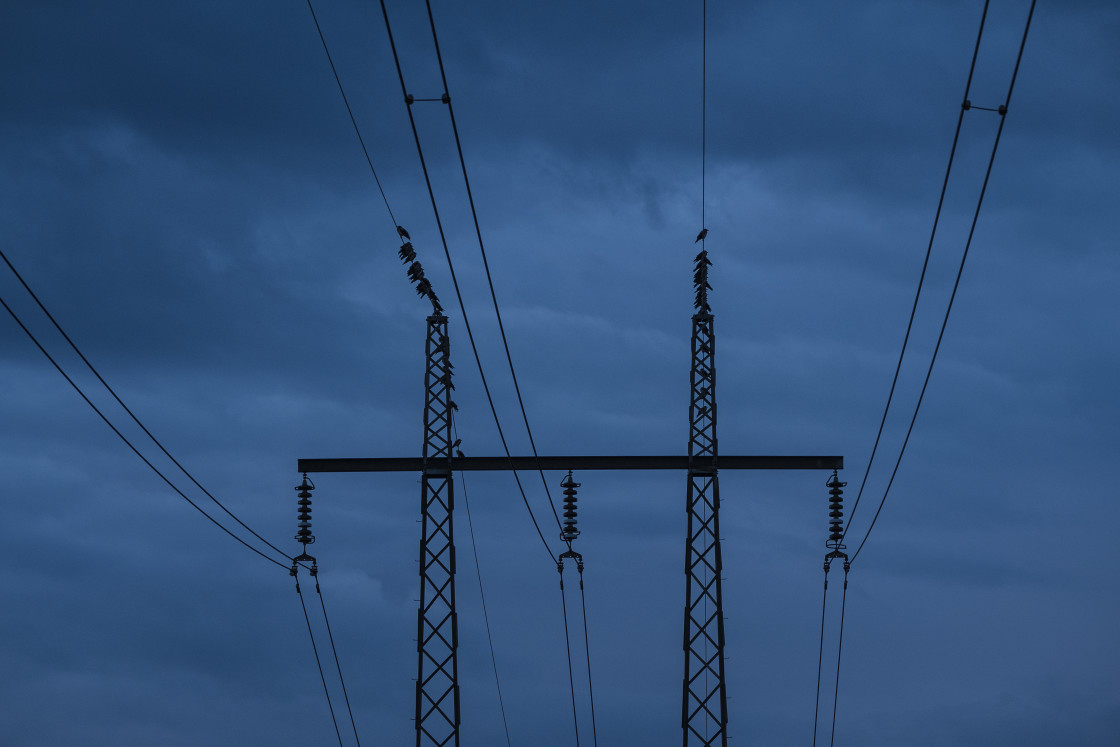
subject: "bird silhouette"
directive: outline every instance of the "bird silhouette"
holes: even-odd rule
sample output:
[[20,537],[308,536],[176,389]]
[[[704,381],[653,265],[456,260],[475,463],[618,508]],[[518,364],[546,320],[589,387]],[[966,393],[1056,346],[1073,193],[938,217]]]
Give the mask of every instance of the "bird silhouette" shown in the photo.
[[417,282],[424,278],[424,273],[419,261],[412,263],[407,270],[407,274],[412,282]]
[[398,225],[396,229],[399,235],[406,240],[410,240],[410,236],[406,229]]
[[699,242],[707,236],[708,232],[708,228],[703,228],[699,233],[694,243]]
[[402,261],[407,262],[413,262],[416,258],[416,253],[411,243],[412,242],[405,242],[401,247],[398,254]]

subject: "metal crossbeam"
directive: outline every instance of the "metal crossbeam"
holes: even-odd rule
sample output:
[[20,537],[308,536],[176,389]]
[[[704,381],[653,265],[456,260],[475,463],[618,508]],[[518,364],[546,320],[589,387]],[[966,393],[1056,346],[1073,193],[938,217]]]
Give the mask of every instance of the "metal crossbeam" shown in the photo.
[[[539,469],[564,471],[609,470],[687,470],[690,466],[690,456],[656,456],[576,456],[452,457],[450,461],[451,469],[457,471],[477,471],[534,470]],[[717,466],[722,470],[831,470],[843,468],[843,456],[765,456],[720,455],[717,460],[714,456],[696,455],[691,458],[691,466],[698,471],[710,471]],[[414,457],[388,457],[384,458],[311,458],[298,460],[298,471],[302,473],[380,472],[423,472],[425,459]]]

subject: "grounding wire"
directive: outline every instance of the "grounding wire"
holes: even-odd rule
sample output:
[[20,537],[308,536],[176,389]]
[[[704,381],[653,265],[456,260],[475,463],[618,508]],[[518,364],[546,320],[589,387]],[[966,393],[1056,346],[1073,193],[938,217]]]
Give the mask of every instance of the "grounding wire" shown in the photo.
[[[486,630],[499,703],[507,745],[511,745],[508,723],[499,678],[495,650],[489,620],[480,567],[480,563],[471,515],[465,475],[460,470],[459,477],[462,488],[472,552],[479,586],[484,625]],[[455,428],[454,417],[452,417],[452,427]],[[454,438],[458,439],[457,428]]]
[[[114,399],[136,424],[171,462],[201,491],[230,517],[264,544],[287,559],[292,561],[292,557],[274,545],[247,525],[204,487],[198,481],[164,446],[149,430],[124,402],[113,388],[86,357],[14,266],[5,253],[0,248],[0,257],[47,318],[88,368]],[[55,363],[56,368],[62,369]],[[41,350],[46,354],[41,345]]]
[[300,585],[297,576],[296,581],[296,589],[300,602],[302,608],[321,680],[339,745],[342,747],[343,744],[335,713],[318,652],[317,647]]
[[558,529],[562,526],[542,468],[520,390],[492,279],[469,179],[463,151],[453,109],[430,1],[426,0],[426,5],[450,120],[473,221],[493,305],[509,369],[533,455],[537,463],[537,469]]
[[248,543],[217,520],[191,499],[179,488],[158,468],[138,450],[136,446],[129,440],[89,398],[73,379],[69,376],[4,300],[1,296],[0,303],[41,352],[79,395],[123,442],[138,457],[175,492],[220,529],[247,548],[272,563],[287,570],[288,567]]
[[1009,106],[1034,12],[1036,0],[1032,0],[1015,63],[986,170],[967,238],[950,297],[926,374],[912,417],[889,480],[874,516],[864,536],[852,557],[852,562],[856,559],[875,525],[896,476],[916,421],[943,338],[974,235],[983,202],[1006,119],[1006,112]]
[[333,657],[336,665],[336,669],[339,677],[350,721],[357,745],[360,747],[360,741],[345,682],[341,668],[323,597],[321,591],[318,576],[314,575],[316,590],[320,601],[325,625],[327,631]]
[[345,92],[314,9],[311,0],[306,1],[333,75],[347,110],[351,122],[374,179],[394,226],[398,225],[390,207],[386,194],[378,177],[347,96]]
[[[544,536],[535,515],[532,510],[516,469],[513,466],[512,455],[505,437],[483,369],[450,254],[446,236],[439,213],[429,172],[426,163],[415,120],[410,105],[406,106],[425,181],[459,307],[463,316],[463,321],[483,387],[504,450],[516,483],[532,522],[547,552],[555,564],[556,557]],[[381,0],[381,6],[390,43],[403,94],[407,98],[408,94],[385,3]]]
[[[938,227],[959,140],[966,109],[962,106],[959,113],[951,148],[945,173],[915,295],[898,360],[871,454],[844,532],[841,543],[846,535],[859,505],[880,442],[899,378],[904,357],[906,352]],[[963,100],[968,100],[986,20],[990,0],[985,0],[965,88]]]

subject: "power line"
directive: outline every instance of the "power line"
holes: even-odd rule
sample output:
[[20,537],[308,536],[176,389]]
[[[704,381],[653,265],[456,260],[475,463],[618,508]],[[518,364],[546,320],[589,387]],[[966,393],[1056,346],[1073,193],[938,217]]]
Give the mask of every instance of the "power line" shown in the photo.
[[[871,454],[852,509],[845,532],[845,536],[860,502],[883,432],[906,352],[938,227],[953,165],[966,109],[962,107],[959,113],[952,144],[922,267],[902,346]],[[963,100],[968,100],[990,0],[985,0],[965,88]]]
[[[920,393],[901,448],[884,493],[870,525],[852,557],[854,563],[876,523],[896,476],[916,421],[943,338],[971,245],[1005,123],[1006,117],[1034,12],[1036,0],[1032,0],[1022,36],[1015,64],[1004,103],[997,111],[1000,118],[982,185],[950,297]],[[972,107],[967,99],[962,107],[962,112]]]
[[[526,508],[543,545],[554,563],[557,558],[545,538],[530,504],[517,472],[512,465],[512,456],[497,413],[495,404],[486,379],[450,254],[447,239],[440,216],[431,180],[411,105],[392,31],[385,2],[381,0],[381,5],[386,28],[403,94],[405,98],[410,123],[438,230],[466,331],[487,400],[505,453],[510,463],[510,468]],[[553,506],[554,516],[559,524],[558,517]],[[443,97],[449,102],[446,92]]]
[[[499,704],[507,745],[511,745],[510,735],[498,671],[495,652],[481,573],[480,563],[470,510],[465,476],[461,471],[459,477],[462,488],[468,524],[468,530],[480,593],[484,624],[487,635]],[[458,439],[457,428],[454,435]],[[453,417],[451,426],[455,427]]]
[[1,296],[0,303],[41,352],[70,385],[125,445],[174,491],[200,513],[228,535],[247,548],[271,563],[287,570],[287,566],[262,552],[234,533],[192,500],[158,468],[138,450],[136,446],[129,440],[89,398],[85,393],[43,346]]
[[348,692],[342,672],[325,605],[317,575],[317,569],[313,567],[312,572],[315,581],[316,589],[321,605],[325,625],[331,647],[332,652],[343,693],[345,702],[357,745],[360,747],[360,741],[358,734],[354,717],[348,696]]
[[368,150],[362,136],[352,109],[344,89],[311,1],[307,0],[307,4],[336,83],[345,105],[351,122],[371,172],[394,226],[398,225],[390,207],[386,194],[378,177]]
[[[326,698],[339,745],[342,747],[343,744],[335,713],[318,652],[314,636],[298,579],[296,576],[296,589],[304,616],[311,642],[317,666]],[[291,570],[293,577],[296,573],[296,565]]]
[[[144,433],[175,466],[201,491],[230,517],[259,540],[273,550],[289,560],[293,559],[246,524],[205,488],[164,446],[160,440],[156,438],[127,405],[82,352],[14,266],[5,253],[0,248],[0,257],[47,318],[88,368],[114,399]],[[63,371],[9,308],[10,313],[40,349],[87,402],[92,408],[93,405]],[[112,429],[139,455],[138,451],[114,428]],[[95,411],[112,427],[108,420],[95,406]],[[170,481],[156,470],[159,475],[170,485]],[[203,512],[209,518],[213,519]]]
[[[445,97],[468,200],[493,305],[507,361],[515,391],[534,458],[538,458],[538,454],[520,390],[505,331],[486,254],[485,247],[474,202],[463,151],[452,104],[430,0],[425,0]],[[538,462],[537,468],[558,528],[560,528],[560,520],[543,471]]]

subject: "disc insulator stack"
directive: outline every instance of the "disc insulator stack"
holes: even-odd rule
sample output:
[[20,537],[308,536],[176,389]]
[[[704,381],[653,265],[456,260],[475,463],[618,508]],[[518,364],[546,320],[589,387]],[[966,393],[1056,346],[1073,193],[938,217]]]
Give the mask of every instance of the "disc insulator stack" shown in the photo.
[[835,471],[826,485],[829,489],[829,536],[826,546],[835,550],[842,549],[841,541],[844,535],[843,522],[843,488],[848,483],[839,481],[837,472]]
[[563,510],[564,520],[561,535],[561,539],[565,542],[570,542],[576,539],[580,533],[577,527],[577,489],[581,484],[573,480],[572,472],[570,471],[561,485],[564,489]]
[[298,530],[294,538],[305,546],[314,543],[315,539],[311,532],[311,496],[314,486],[305,473],[301,485],[295,487],[299,499],[297,503],[299,507],[298,514]]

